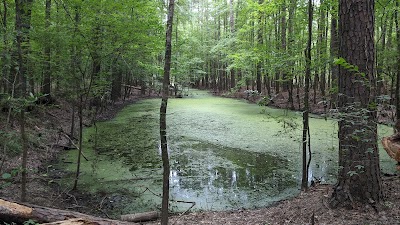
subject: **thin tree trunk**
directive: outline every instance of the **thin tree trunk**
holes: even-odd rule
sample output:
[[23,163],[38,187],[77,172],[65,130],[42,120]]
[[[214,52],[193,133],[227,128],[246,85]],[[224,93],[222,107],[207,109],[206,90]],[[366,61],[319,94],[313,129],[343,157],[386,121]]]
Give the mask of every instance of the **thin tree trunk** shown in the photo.
[[[262,70],[261,72],[262,67],[263,59],[262,61],[263,55],[261,55],[260,59],[257,63],[256,80],[256,84],[258,93],[262,94],[262,88],[261,90],[262,84]],[[258,28],[257,37],[257,41],[260,49],[263,44],[263,35],[262,22],[263,14],[261,10],[258,12],[258,25],[257,30]],[[259,0],[257,4],[262,5],[264,1],[265,0]],[[261,5],[260,8],[261,9]]]
[[[297,5],[297,0],[290,0],[289,10],[288,29],[288,39],[289,39],[288,43],[288,47],[289,57],[291,57],[294,53],[293,49],[295,40],[294,33],[294,25],[295,9]],[[289,80],[288,81],[289,88],[288,91],[288,102],[290,105],[290,109],[293,110],[295,109],[293,95],[293,83],[294,71],[295,63],[293,59],[290,59],[289,63],[290,67],[290,73],[288,76]]]
[[[281,27],[281,31],[280,36],[281,40],[281,53],[282,55],[286,55],[287,48],[286,33],[287,28],[286,19],[286,0],[285,0],[282,2],[281,21],[280,25]],[[281,69],[281,75],[283,82],[283,91],[288,91],[288,85],[289,81],[288,80],[287,69],[288,68],[284,67],[282,68]]]
[[25,110],[26,109],[22,108],[20,114],[20,128],[22,147],[22,163],[21,167],[22,171],[21,176],[21,202],[25,202],[26,200],[26,194],[27,174],[27,164],[28,150],[27,137],[25,129]]
[[326,69],[325,71],[326,66],[325,61],[324,63],[326,56],[327,45],[326,18],[327,11],[326,8],[326,4],[324,0],[320,0],[320,20],[318,24],[318,56],[319,54],[318,61],[319,61],[318,66],[318,72],[320,80],[319,81],[319,88],[321,92],[322,97],[325,99],[326,77]]
[[[331,17],[331,30],[330,34],[331,38],[330,45],[330,49],[331,61],[333,62],[334,58],[338,57],[338,48],[339,48],[337,24],[337,18],[336,14],[332,14]],[[336,108],[337,106],[337,102],[338,82],[339,74],[338,66],[333,63],[332,63],[330,68],[331,70],[331,86],[333,90],[331,96],[331,108]],[[337,7],[333,6],[331,10],[331,11],[335,12]]]
[[72,140],[74,140],[74,136],[75,124],[75,104],[73,103],[71,104],[72,110],[71,115],[71,119],[70,134],[69,146],[72,146],[73,145]]
[[400,2],[396,1],[395,20],[396,35],[397,47],[397,51],[396,60],[397,58],[396,64],[397,68],[396,79],[396,87],[395,91],[396,105],[396,119],[399,120],[400,120],[400,37],[399,22],[399,18],[398,11],[399,3]]
[[111,100],[114,102],[118,100],[121,97],[122,81],[123,76],[121,70],[116,66],[117,64],[118,59],[116,59],[111,67],[112,80],[111,91]]
[[8,6],[6,0],[3,0],[3,8],[2,15],[0,15],[2,18],[2,29],[1,27],[3,34],[3,42],[4,48],[3,46],[1,61],[2,59],[1,67],[2,65],[2,84],[3,92],[6,93],[11,93],[11,82],[12,78],[10,77],[9,76],[9,72],[10,62],[8,58],[9,54],[8,41],[8,36],[7,31],[8,33],[7,24]]
[[[278,52],[280,51],[279,40],[280,31],[279,27],[279,14],[276,14],[275,17],[275,23],[274,21],[275,27],[274,25],[275,31],[275,40],[277,44],[276,45],[276,51]],[[274,81],[275,89],[275,94],[278,94],[280,91],[280,74],[277,68],[275,68],[275,83]]]
[[[47,43],[44,49],[44,60],[45,58],[44,65],[44,72],[43,70],[44,75],[43,88],[42,90],[43,94],[51,95],[51,62],[50,64],[51,57],[51,50],[50,43]],[[49,29],[51,24],[50,18],[51,14],[51,0],[46,0],[45,16],[46,24],[46,29]],[[47,96],[48,99],[51,96]]]
[[80,97],[80,99],[78,107],[79,127],[79,145],[77,163],[77,167],[75,176],[74,183],[72,190],[77,190],[77,186],[79,178],[80,172],[81,159],[82,151],[82,147],[83,129],[83,94],[81,94]]
[[20,88],[18,93],[18,97],[25,97],[27,89],[27,68],[29,48],[29,33],[31,17],[31,12],[32,4],[33,0],[15,0],[16,16],[15,27],[16,25],[16,57],[17,65],[13,69],[13,73],[20,75],[18,80]]
[[[383,67],[385,66],[386,58],[384,52],[386,51],[386,47],[387,23],[388,22],[387,18],[389,17],[388,14],[384,14],[383,16],[382,14],[381,25],[381,50],[382,54],[379,54],[378,49],[377,47],[376,52],[377,58],[376,62],[377,74],[377,96],[383,95],[382,94],[383,85],[384,77],[382,71],[383,73]],[[379,41],[377,41],[377,44],[379,44]]]
[[[230,27],[231,37],[233,37],[235,32],[235,24],[234,9],[233,0],[231,0],[229,1],[230,11]],[[230,71],[230,88],[234,88],[236,85],[235,75],[235,71],[233,67]],[[233,49],[233,46],[232,47]]]
[[[15,0],[16,15],[16,19],[15,23],[17,36],[16,34],[17,62],[18,68],[13,68],[14,72],[19,75],[19,80],[21,83],[18,97],[23,99],[26,97],[27,85],[26,83],[27,79],[27,68],[29,45],[29,33],[31,17],[32,0]],[[23,103],[20,107],[21,112],[20,114],[20,118],[22,150],[22,161],[21,168],[22,166],[21,183],[21,201],[26,201],[26,193],[27,171],[27,163],[28,151],[27,138],[25,130],[25,104]]]
[[[308,36],[307,47],[305,52],[306,60],[305,88],[304,106],[303,115],[303,146],[302,167],[303,165],[302,178],[301,189],[305,191],[308,189],[308,175],[307,152],[307,148],[310,141],[309,138],[309,87],[311,72],[311,51],[312,33],[313,11],[312,0],[309,0],[308,5]],[[308,156],[311,157],[311,154]]]
[[167,225],[169,212],[168,208],[169,204],[169,179],[170,167],[169,160],[167,139],[166,130],[166,117],[168,98],[169,93],[170,73],[171,66],[172,44],[173,19],[174,11],[174,0],[169,0],[168,17],[167,21],[166,40],[165,60],[164,71],[163,85],[162,100],[160,108],[160,129],[161,147],[163,167],[163,191],[162,200],[161,225]]

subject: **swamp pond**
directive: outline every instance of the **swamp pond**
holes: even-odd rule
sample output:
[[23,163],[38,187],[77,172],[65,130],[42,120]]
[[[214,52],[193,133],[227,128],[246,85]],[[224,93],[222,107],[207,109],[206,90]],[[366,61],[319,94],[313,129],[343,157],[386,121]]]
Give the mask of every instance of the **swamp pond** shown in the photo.
[[[167,131],[171,165],[170,182],[171,210],[177,212],[185,211],[193,205],[188,202],[197,203],[191,210],[224,210],[263,207],[298,194],[301,180],[301,142],[302,126],[301,113],[250,104],[243,100],[215,97],[205,91],[189,90],[184,98],[170,99],[168,103],[167,118],[168,127]],[[85,129],[83,152],[89,161],[82,159],[81,173],[78,188],[104,199],[116,208],[110,215],[123,214],[156,210],[161,205],[162,169],[159,142],[159,114],[160,98],[140,101],[124,108],[115,118],[109,121],[97,123],[97,136],[95,126]],[[318,179],[323,183],[334,183],[337,170],[337,151],[338,145],[336,121],[311,115],[310,126],[312,160],[309,177]],[[62,179],[63,184],[73,184],[73,174],[76,169],[77,150],[71,150],[62,155],[59,167],[72,176]],[[385,173],[395,173],[395,163],[380,146],[381,168]],[[379,138],[390,135],[392,131],[388,126],[379,126]]]

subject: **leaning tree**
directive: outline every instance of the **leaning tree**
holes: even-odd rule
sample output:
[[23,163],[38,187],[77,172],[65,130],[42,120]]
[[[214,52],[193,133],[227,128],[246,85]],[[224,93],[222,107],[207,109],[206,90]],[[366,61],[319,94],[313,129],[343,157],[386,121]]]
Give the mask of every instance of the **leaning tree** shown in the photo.
[[336,207],[340,206],[351,207],[357,203],[368,204],[373,204],[382,200],[383,196],[379,162],[379,154],[377,146],[377,134],[375,94],[375,81],[374,64],[375,60],[374,31],[374,0],[340,0],[339,5],[339,31],[340,41],[339,58],[336,63],[340,65],[339,72],[339,107],[342,117],[339,122],[339,166],[338,181],[334,189],[330,203],[332,207]]

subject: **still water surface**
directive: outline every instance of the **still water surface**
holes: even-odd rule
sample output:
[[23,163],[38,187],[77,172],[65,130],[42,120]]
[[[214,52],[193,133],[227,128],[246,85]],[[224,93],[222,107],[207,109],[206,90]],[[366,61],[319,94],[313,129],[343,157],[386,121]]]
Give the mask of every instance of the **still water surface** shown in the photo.
[[[240,100],[223,98],[212,96],[205,91],[191,90],[185,99],[169,99],[167,122],[171,169],[170,177],[171,191],[171,199],[176,201],[195,202],[194,210],[222,210],[261,207],[295,195],[299,192],[301,177],[301,114],[284,110],[263,107]],[[133,213],[153,210],[160,206],[161,200],[162,172],[160,158],[158,120],[160,99],[153,99],[141,101],[122,110],[114,120],[98,123],[98,147],[94,152],[94,128],[85,129],[84,153],[90,161],[83,161],[80,187],[95,194],[100,192],[117,205],[115,214]],[[310,120],[312,157],[310,178],[315,177],[325,183],[334,183],[337,169],[337,121],[327,120],[315,116]],[[390,173],[394,172],[394,162],[381,150],[382,171]],[[173,202],[170,207],[175,211],[184,211],[192,205],[188,203]],[[63,156],[63,162],[74,162],[77,155],[76,151],[71,151]],[[391,131],[387,126],[379,126],[379,137],[389,135]],[[64,170],[72,172],[77,166],[73,163],[61,163]],[[72,182],[67,179],[63,182]]]

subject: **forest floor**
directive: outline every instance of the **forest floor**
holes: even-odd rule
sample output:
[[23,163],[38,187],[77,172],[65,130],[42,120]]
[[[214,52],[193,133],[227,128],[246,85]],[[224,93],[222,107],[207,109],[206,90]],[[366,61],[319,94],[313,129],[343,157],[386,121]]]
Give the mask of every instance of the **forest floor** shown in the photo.
[[[312,224],[312,220],[316,224],[400,224],[400,174],[383,174],[383,185],[385,200],[378,206],[361,206],[355,209],[330,209],[328,203],[332,190],[332,185],[319,184],[293,198],[281,201],[269,207],[256,209],[243,209],[221,212],[217,211],[191,212],[187,214],[171,216],[170,224]],[[70,130],[71,107],[68,102],[60,100],[56,106],[40,106],[31,113],[28,120],[28,131],[32,140],[29,157],[29,165],[28,202],[32,204],[70,210],[103,217],[107,217],[106,211],[116,206],[108,196],[95,196],[77,191],[73,191],[58,184],[55,180],[64,175],[52,167],[61,151],[67,151],[63,148],[68,145],[68,139],[64,136]],[[8,180],[0,179],[0,196],[6,199],[19,201],[20,187],[19,177],[15,176]],[[97,118],[101,120],[111,119],[125,106],[147,97],[132,97],[123,102],[118,102],[101,113]],[[21,158],[16,157],[8,157],[2,168],[1,173],[9,172],[14,168],[19,168]],[[274,97],[274,107],[287,108],[287,92]],[[330,110],[324,108],[321,97],[316,104],[311,104],[312,112],[319,114],[323,114]],[[392,111],[380,112],[380,122],[390,124]],[[14,117],[10,130],[18,134],[18,122]],[[243,93],[236,93],[228,97],[247,98]],[[84,123],[86,127],[90,125],[90,116],[86,116]],[[259,102],[257,98],[251,96],[248,100],[252,102]],[[5,130],[4,123],[0,122],[0,130]],[[0,121],[4,120],[6,115],[1,113]],[[145,223],[148,224],[159,224],[159,221]]]

